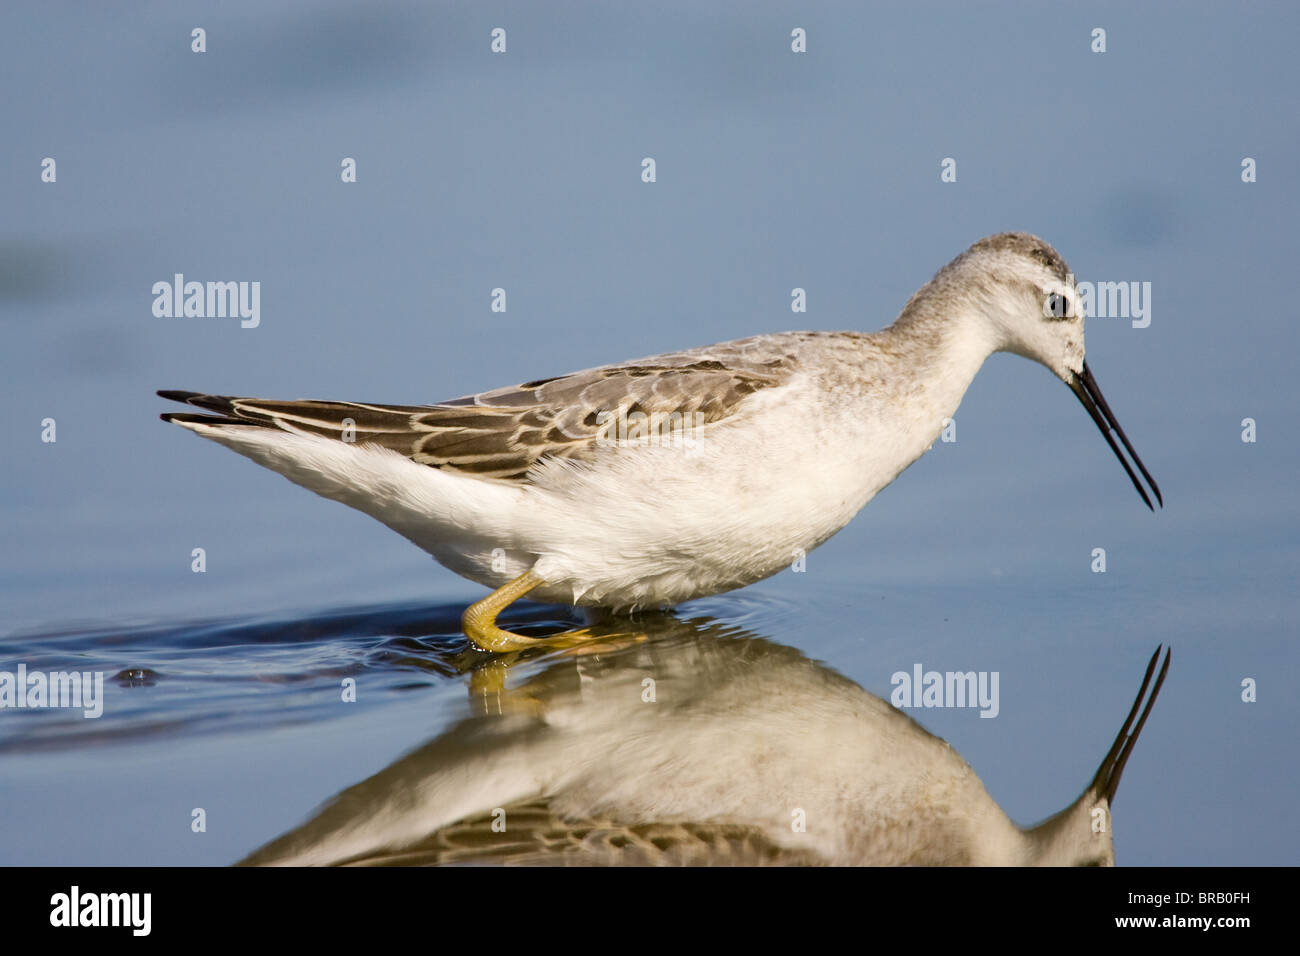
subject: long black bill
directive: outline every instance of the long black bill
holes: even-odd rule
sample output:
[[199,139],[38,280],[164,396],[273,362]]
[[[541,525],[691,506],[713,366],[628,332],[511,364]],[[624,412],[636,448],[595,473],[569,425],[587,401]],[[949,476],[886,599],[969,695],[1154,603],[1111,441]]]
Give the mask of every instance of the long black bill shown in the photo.
[[1158,646],[1147,667],[1141,687],[1129,713],[1113,744],[1094,777],[1090,789],[1113,805],[1115,793],[1125,766],[1161,689],[1170,665],[1171,653],[1168,649],[1154,686],[1134,727],[1134,720],[1145,696],[1162,649]]
[[1157,501],[1163,508],[1163,502],[1160,490],[1141,461],[1102,394],[1085,360],[1081,373],[1075,373],[1070,387],[1090,414],[1129,476],[1134,486],[1148,507],[1154,511],[1150,498],[1118,446],[1112,433],[1117,434],[1125,449],[1154,493]]

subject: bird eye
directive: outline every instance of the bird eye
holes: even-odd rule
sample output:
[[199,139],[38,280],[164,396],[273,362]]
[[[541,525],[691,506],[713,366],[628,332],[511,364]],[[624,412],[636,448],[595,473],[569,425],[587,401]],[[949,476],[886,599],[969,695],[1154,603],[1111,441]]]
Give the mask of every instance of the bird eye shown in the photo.
[[1056,318],[1062,318],[1067,315],[1068,305],[1067,301],[1064,296],[1056,293],[1052,293],[1048,295],[1046,302],[1046,315]]

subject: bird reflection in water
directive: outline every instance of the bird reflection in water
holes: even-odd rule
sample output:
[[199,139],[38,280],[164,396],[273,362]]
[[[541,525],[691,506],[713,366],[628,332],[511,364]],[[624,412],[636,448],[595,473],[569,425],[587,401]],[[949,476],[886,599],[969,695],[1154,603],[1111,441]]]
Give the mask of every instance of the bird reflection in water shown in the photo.
[[1152,685],[1160,649],[1152,657],[1132,709],[1104,760],[1078,801],[1033,828],[1019,828],[994,802],[973,770],[949,745],[887,702],[797,650],[706,619],[686,621],[666,615],[641,620],[636,634],[616,634],[570,647],[481,659],[469,673],[471,716],[369,778],[340,793],[307,822],[246,857],[246,865],[628,864],[1051,865],[1114,865],[1110,808],[1125,764],[1168,670],[1168,653]]

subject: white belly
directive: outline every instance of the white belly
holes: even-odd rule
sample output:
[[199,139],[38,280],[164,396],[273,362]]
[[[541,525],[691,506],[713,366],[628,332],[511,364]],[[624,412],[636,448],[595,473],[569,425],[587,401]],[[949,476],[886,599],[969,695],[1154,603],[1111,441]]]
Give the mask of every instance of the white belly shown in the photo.
[[694,447],[669,446],[609,449],[594,463],[550,460],[523,490],[509,540],[467,552],[433,542],[428,548],[447,567],[489,586],[498,586],[532,566],[548,583],[530,594],[530,599],[620,609],[667,606],[751,584],[787,568],[847,524],[862,506],[927,447],[924,438],[882,447],[882,435],[898,433],[828,408],[821,420],[811,420],[798,395],[783,390],[779,400],[770,399],[739,420],[703,429]]

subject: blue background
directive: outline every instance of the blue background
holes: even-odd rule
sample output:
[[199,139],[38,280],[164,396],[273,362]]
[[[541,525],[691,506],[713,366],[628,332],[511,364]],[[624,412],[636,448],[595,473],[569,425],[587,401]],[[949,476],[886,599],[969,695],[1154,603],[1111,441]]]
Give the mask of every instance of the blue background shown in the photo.
[[[408,601],[468,603],[483,594],[368,517],[315,497],[224,449],[159,422],[155,388],[419,404],[617,360],[787,328],[874,330],[889,324],[915,288],[978,237],[1008,229],[1034,231],[1055,245],[1081,280],[1150,281],[1151,326],[1100,317],[1088,323],[1088,363],[1165,495],[1166,509],[1148,514],[1075,398],[1042,368],[1010,355],[991,358],[958,411],[958,442],[937,445],[806,565],[709,607],[822,660],[886,699],[895,670],[999,670],[1001,716],[981,721],[973,709],[913,712],[964,756],[1014,820],[1040,820],[1075,798],[1116,732],[1156,643],[1174,645],[1174,669],[1126,774],[1115,817],[1121,864],[1294,864],[1297,860],[1297,511],[1295,226],[1299,213],[1295,4],[1118,3],[1042,10],[1025,4],[670,3],[148,4],[125,10],[51,3],[7,6],[0,15],[3,139],[0,149],[0,430],[0,632],[8,636]],[[312,759],[311,726],[271,735],[250,730],[0,753],[1,862],[228,862],[438,728],[427,707],[406,701],[333,726],[337,747],[353,745],[354,765]],[[151,286],[178,271],[193,279],[261,281],[262,323],[153,317]],[[191,840],[187,807],[221,802],[225,787],[237,832]],[[358,183],[340,183],[341,158],[357,159]],[[495,26],[507,28],[508,53],[488,52]],[[790,313],[793,287],[807,289],[808,314]],[[789,51],[793,27],[807,29],[808,53]],[[942,158],[957,159],[958,182],[940,183]],[[207,53],[190,52],[192,27],[207,29]],[[1242,158],[1258,160],[1258,183],[1241,182]],[[45,156],[57,159],[57,184],[39,181]],[[1242,679],[1258,680],[1258,703],[1240,701]],[[496,286],[508,289],[508,313],[489,310]],[[206,548],[207,573],[190,572],[193,547]],[[43,418],[57,419],[57,443],[40,442]],[[640,182],[644,156],[657,160],[657,183]],[[1090,52],[1092,28],[1106,28],[1107,52]],[[1107,573],[1090,572],[1094,547],[1107,549]],[[1257,421],[1258,442],[1240,440],[1245,417]]]

